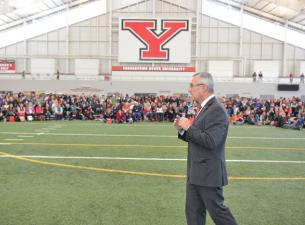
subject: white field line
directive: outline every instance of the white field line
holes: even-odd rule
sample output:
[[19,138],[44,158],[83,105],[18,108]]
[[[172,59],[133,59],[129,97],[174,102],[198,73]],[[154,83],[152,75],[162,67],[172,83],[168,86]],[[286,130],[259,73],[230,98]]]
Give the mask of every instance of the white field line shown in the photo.
[[21,141],[25,139],[15,139],[11,138],[13,139],[5,139],[3,140],[10,141]]
[[[92,159],[113,160],[125,160],[146,161],[186,161],[186,159],[180,158],[140,158],[120,157],[101,157],[95,156],[97,157],[91,156],[88,157],[84,156],[43,156],[23,155],[18,155],[17,157],[31,158],[50,159]],[[226,160],[226,162],[231,162],[252,163],[288,163],[305,164],[305,161],[291,161],[271,160]],[[14,158],[17,156],[15,155],[0,155],[0,158]]]
[[[145,122],[143,123],[123,124],[112,124],[112,126],[116,126],[133,127],[173,127],[173,123],[163,123]],[[73,122],[71,122],[71,126],[109,126],[108,124],[100,123],[102,122],[87,121],[84,123],[83,121],[79,121],[79,123],[74,123],[75,121]],[[241,125],[243,126],[231,125],[231,123],[229,127],[231,127],[241,129],[278,129],[277,127],[267,126],[255,126]],[[53,126],[63,126],[70,125],[69,122],[66,124],[50,124],[50,121],[45,121],[47,122],[41,121],[37,122],[39,123],[31,123],[31,125],[41,125],[43,124]]]
[[[31,132],[0,132],[0,134],[10,134],[31,135],[40,135],[61,136],[81,136],[102,137],[141,137],[160,138],[177,138],[177,136],[175,135],[155,135],[149,134],[145,135],[137,134],[97,134],[83,133],[85,134],[77,133],[47,133],[42,131],[37,133]],[[246,137],[232,136],[228,136],[229,139],[243,139],[264,140],[305,140],[305,137],[263,137],[259,136],[255,137],[251,136]]]
[[35,136],[23,135],[17,135],[17,137],[22,138],[31,138]]

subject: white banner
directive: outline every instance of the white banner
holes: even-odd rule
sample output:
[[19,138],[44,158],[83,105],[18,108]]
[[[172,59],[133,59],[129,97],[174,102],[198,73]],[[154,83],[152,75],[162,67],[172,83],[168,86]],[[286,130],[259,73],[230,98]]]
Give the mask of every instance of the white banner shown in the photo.
[[126,19],[120,18],[119,37],[119,53],[118,62],[142,62],[171,63],[190,63],[191,53],[191,19],[133,19]]
[[194,72],[196,71],[195,67],[191,66],[186,67],[184,66],[146,66],[137,65],[133,66],[112,66],[112,71],[143,71],[152,72],[150,71],[157,72]]

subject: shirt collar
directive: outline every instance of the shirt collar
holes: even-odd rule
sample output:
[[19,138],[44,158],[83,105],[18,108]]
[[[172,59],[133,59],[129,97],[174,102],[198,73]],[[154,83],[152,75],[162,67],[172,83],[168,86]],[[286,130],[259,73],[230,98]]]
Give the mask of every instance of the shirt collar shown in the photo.
[[213,94],[211,95],[207,98],[201,103],[201,108],[204,108],[205,104],[206,105],[208,101],[214,97],[216,96]]

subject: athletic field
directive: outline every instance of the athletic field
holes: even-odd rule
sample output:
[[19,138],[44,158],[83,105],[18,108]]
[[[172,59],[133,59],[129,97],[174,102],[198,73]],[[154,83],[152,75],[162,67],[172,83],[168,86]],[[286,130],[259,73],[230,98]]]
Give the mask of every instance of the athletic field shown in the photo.
[[[96,121],[52,121],[48,122],[16,123],[0,123],[0,225],[185,225],[184,209],[185,197],[186,143],[177,139],[175,130],[170,123],[147,123],[106,125]],[[226,149],[226,155],[230,182],[225,188],[226,205],[230,207],[240,225],[305,225],[305,131],[289,130],[271,127],[230,126]],[[208,217],[208,225],[213,224]]]

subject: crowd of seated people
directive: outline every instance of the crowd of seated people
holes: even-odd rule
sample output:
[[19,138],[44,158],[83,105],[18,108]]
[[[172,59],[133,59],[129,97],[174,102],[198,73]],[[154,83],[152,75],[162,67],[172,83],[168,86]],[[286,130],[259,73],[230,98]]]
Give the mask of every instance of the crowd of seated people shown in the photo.
[[0,121],[20,121],[20,122],[36,120],[71,120],[75,119],[84,120],[92,120],[97,119],[106,122],[129,123],[146,120],[149,121],[168,121],[173,122],[177,114],[183,114],[187,116],[194,115],[190,98],[157,96],[139,97],[135,96],[131,97],[127,95],[125,96],[117,94],[112,96],[100,96],[70,95],[48,94],[40,94],[30,93],[26,94],[22,93],[4,93],[0,95]]
[[[192,101],[190,97],[176,96],[146,96],[146,97],[122,95],[118,94],[110,96],[97,96],[49,94],[23,93],[11,93],[10,92],[0,94],[0,121],[18,121],[22,122],[36,120],[99,120],[108,123],[131,123],[141,121],[166,121],[173,122],[177,115],[191,117],[195,116],[196,107],[193,106]],[[231,98],[222,97],[218,99],[223,103],[229,117],[231,124],[238,125],[246,124],[255,125],[269,125],[286,128],[293,128],[300,129],[304,127],[305,107],[305,103],[298,98],[283,98],[271,100],[265,100],[254,98],[237,97]]]
[[305,109],[305,103],[298,98],[294,97],[290,99],[288,98],[284,98],[269,100],[262,100],[255,98],[246,98],[234,97],[236,98],[222,99],[222,101],[227,111],[231,123],[237,125],[247,124],[252,125],[270,125],[278,127],[287,128],[293,128],[300,129],[304,127]]

